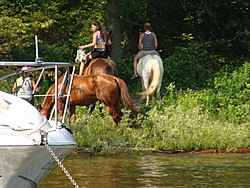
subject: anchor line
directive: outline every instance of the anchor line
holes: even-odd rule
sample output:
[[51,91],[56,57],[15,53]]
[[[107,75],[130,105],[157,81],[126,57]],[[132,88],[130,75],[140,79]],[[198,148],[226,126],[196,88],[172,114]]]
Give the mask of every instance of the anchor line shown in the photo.
[[57,156],[56,155],[55,153],[51,148],[46,141],[44,143],[50,153],[60,167],[66,175],[71,182],[75,187],[76,188],[80,188],[79,186],[68,171],[64,166]]

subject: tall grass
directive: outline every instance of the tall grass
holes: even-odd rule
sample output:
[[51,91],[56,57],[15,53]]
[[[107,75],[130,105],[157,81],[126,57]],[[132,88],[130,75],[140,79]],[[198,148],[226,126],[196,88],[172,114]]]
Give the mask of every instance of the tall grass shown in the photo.
[[[124,111],[124,116],[116,131],[114,130],[113,123],[108,114],[104,114],[102,118],[97,112],[89,117],[87,114],[73,126],[74,135],[79,145],[89,147],[91,152],[95,153],[96,152],[108,153],[119,148],[126,147],[153,148],[157,150],[163,150],[172,152],[179,151],[183,151],[206,150],[213,149],[217,150],[224,149],[244,148],[250,146],[249,127],[250,123],[246,123],[243,125],[236,125],[228,122],[213,118],[208,112],[204,112],[201,107],[195,106],[188,108],[182,102],[174,105],[170,105],[162,107],[154,106],[145,114],[140,114],[136,121],[136,126],[132,125],[132,121],[129,118],[129,112]],[[164,105],[164,100],[161,100],[158,105]]]

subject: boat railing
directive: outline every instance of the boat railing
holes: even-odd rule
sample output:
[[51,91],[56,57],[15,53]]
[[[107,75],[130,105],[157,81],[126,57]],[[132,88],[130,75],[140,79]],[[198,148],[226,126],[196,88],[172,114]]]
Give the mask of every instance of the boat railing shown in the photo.
[[[49,120],[52,120],[54,116],[54,120],[56,123],[56,128],[58,128],[58,118],[58,99],[62,98],[62,97],[66,98],[66,103],[65,105],[63,117],[61,119],[61,123],[65,123],[66,117],[67,107],[68,109],[70,105],[69,100],[70,102],[70,94],[75,72],[75,64],[68,63],[64,62],[16,62],[1,62],[0,60],[0,66],[27,66],[34,67],[34,68],[22,71],[18,71],[2,77],[0,79],[1,80],[8,78],[15,75],[23,74],[27,72],[42,70],[36,83],[36,87],[38,86],[43,74],[45,69],[55,69],[55,90],[54,94],[34,95],[35,97],[40,96],[45,96],[43,97],[49,96],[53,96],[55,97],[55,101],[53,109],[50,116]],[[58,88],[58,68],[60,67],[66,67],[66,71],[64,75],[63,81],[60,88]],[[69,67],[73,67],[72,71],[69,70]],[[66,89],[68,91],[66,95],[65,93]],[[35,89],[35,87],[33,91],[34,93]],[[71,77],[68,75],[72,75]]]

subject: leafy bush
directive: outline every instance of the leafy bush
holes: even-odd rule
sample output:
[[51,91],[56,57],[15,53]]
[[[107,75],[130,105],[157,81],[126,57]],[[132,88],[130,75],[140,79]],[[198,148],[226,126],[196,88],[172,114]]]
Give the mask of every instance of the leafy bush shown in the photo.
[[205,96],[201,98],[201,102],[206,110],[210,111],[221,119],[227,120],[239,124],[245,122],[249,122],[250,118],[250,63],[246,62],[243,66],[237,69],[231,73],[225,73],[221,76],[215,78],[214,86],[214,90],[206,90]]
[[213,82],[214,74],[223,69],[226,64],[223,57],[221,55],[210,52],[210,44],[208,43],[203,44],[195,43],[189,43],[184,47],[180,46],[176,46],[174,53],[167,58],[163,58],[164,66],[164,70],[165,72],[163,77],[164,81],[163,83],[167,83],[167,85],[172,82],[174,82],[176,86],[176,89],[184,89],[193,88],[191,89],[200,88],[204,88],[209,86]]

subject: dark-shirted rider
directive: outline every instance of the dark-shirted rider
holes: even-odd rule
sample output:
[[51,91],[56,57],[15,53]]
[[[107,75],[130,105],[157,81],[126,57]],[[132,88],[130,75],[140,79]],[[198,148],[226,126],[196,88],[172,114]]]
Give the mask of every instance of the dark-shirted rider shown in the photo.
[[141,58],[146,55],[150,54],[155,55],[159,55],[157,51],[156,50],[158,46],[158,43],[156,35],[153,32],[152,34],[153,30],[150,24],[149,23],[145,23],[144,26],[144,33],[140,34],[139,39],[138,45],[138,49],[139,53],[135,56],[134,61],[134,74],[131,78],[131,79],[135,79],[138,77],[137,70],[137,64],[140,58]]

